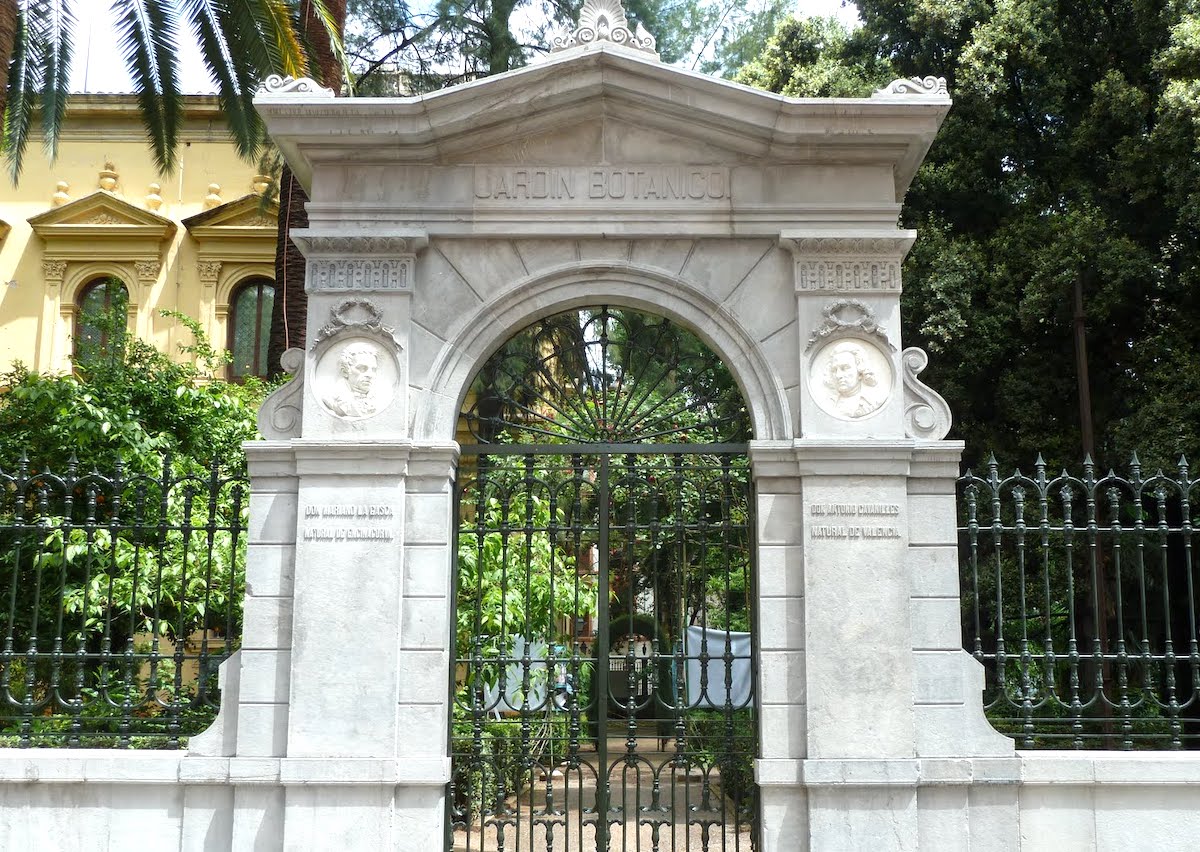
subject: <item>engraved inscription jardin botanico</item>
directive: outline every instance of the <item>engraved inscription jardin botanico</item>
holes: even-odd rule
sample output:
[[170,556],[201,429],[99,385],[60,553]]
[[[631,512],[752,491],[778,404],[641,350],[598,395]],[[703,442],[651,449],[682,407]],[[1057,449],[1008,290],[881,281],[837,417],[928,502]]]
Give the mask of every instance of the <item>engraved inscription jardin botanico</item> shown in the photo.
[[311,541],[343,542],[350,541],[393,541],[394,533],[390,526],[394,516],[392,507],[385,505],[363,504],[311,504],[304,507],[305,526],[302,540]]
[[478,201],[533,201],[579,203],[602,201],[619,201],[639,203],[668,202],[684,202],[688,203],[721,201],[727,198],[729,189],[728,169],[703,166],[648,166],[644,167],[603,167],[581,168],[555,167],[476,167],[474,197]]
[[[809,515],[818,521],[808,527],[808,534],[814,539],[861,540],[900,539],[902,534],[897,526],[878,522],[870,523],[869,519],[880,518],[898,518],[901,507],[897,504],[873,503],[818,503],[810,506]],[[868,519],[867,523],[847,523],[849,519]]]

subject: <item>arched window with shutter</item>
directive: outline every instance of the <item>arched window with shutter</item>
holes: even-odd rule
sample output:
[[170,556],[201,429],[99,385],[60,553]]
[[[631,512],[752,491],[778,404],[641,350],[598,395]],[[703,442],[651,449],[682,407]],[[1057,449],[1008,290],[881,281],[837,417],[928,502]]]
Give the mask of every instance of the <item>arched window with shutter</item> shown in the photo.
[[269,279],[256,277],[239,284],[235,289],[230,300],[230,311],[228,345],[232,358],[228,368],[229,381],[240,381],[250,376],[265,378],[267,374],[267,349],[270,333],[272,309],[275,293],[275,283]]
[[122,280],[114,276],[103,276],[88,282],[79,292],[76,304],[74,335],[74,358],[77,363],[85,363],[106,354],[110,343],[110,337],[117,331],[125,328],[129,298],[128,289]]

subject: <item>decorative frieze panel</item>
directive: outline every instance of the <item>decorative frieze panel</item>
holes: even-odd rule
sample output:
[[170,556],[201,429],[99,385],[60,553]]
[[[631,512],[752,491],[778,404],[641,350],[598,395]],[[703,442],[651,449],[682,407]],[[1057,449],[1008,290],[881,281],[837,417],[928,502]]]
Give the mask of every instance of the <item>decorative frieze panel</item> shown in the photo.
[[881,291],[899,292],[901,288],[900,265],[898,261],[881,261],[864,258],[857,259],[802,261],[796,262],[796,287],[798,291],[823,291],[846,292]]
[[866,235],[834,236],[821,232],[783,232],[780,243],[792,252],[795,258],[795,287],[797,292],[818,293],[885,293],[898,295],[901,289],[901,263],[916,235],[908,230]]
[[291,237],[307,258],[306,291],[311,292],[372,291],[409,291],[413,282],[416,253],[427,245],[428,240],[423,233],[351,236],[347,235],[325,235],[293,231]]
[[310,261],[308,265],[308,277],[306,289],[310,292],[364,290],[409,290],[413,272],[414,259],[411,255],[405,258],[383,259],[378,258],[321,260]]

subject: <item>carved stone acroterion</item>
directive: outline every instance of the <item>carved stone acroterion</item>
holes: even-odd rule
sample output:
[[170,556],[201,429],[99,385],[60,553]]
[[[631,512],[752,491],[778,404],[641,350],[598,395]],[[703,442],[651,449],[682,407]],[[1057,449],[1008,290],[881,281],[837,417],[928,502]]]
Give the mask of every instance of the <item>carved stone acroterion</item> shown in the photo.
[[98,178],[98,187],[107,192],[114,192],[118,183],[118,175],[112,162],[105,162],[104,167],[99,173]]
[[297,78],[273,74],[268,76],[258,90],[256,95],[306,95],[332,98],[336,95],[333,90],[322,86],[313,79],[306,77]]
[[606,41],[653,55],[657,58],[656,41],[639,22],[634,30],[630,30],[625,11],[619,0],[586,0],[579,14],[579,20],[576,29],[564,36],[554,37],[552,44],[552,52],[584,46],[594,42]]
[[877,90],[873,93],[873,97],[906,96],[924,96],[944,98],[949,98],[946,77],[927,76],[925,77],[899,78],[893,81],[885,87]]

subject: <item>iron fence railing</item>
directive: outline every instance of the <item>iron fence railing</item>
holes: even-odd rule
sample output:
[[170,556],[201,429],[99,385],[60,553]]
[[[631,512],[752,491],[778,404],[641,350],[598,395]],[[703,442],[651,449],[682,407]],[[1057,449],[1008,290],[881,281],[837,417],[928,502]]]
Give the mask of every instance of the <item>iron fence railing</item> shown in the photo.
[[0,746],[179,747],[183,738],[206,729],[217,711],[216,668],[235,649],[239,636],[244,585],[247,484],[243,473],[224,473],[215,465],[207,471],[192,471],[166,458],[158,474],[127,474],[118,463],[109,475],[79,472],[73,463],[60,473],[31,471],[23,459],[14,472],[0,471]]
[[1198,526],[1194,513],[1200,500],[1200,479],[1194,479],[1184,458],[1174,472],[1145,475],[1135,455],[1125,474],[1099,473],[1089,459],[1079,475],[1049,475],[1040,456],[1031,474],[1002,475],[993,457],[983,477],[969,472],[960,479],[959,523],[964,645],[986,668],[985,708],[992,723],[1026,748],[1200,748],[1200,650],[1198,646],[1196,554]]

